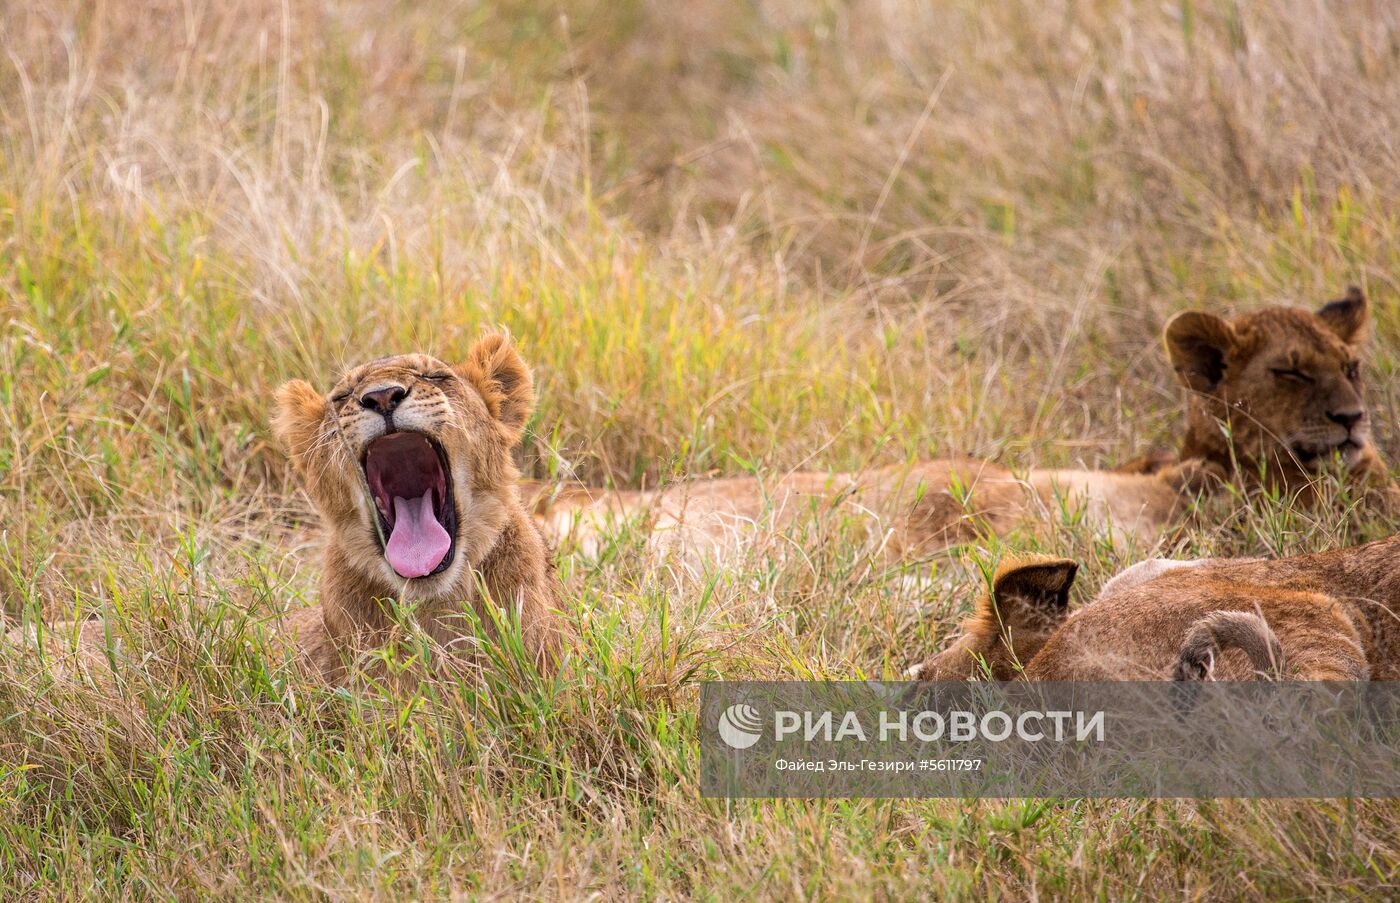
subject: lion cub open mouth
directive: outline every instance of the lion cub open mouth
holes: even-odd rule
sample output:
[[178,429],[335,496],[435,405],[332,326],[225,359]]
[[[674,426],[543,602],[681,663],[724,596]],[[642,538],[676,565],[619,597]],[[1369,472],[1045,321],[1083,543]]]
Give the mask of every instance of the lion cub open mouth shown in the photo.
[[455,550],[456,520],[449,469],[443,450],[424,434],[412,432],[396,432],[382,436],[370,443],[365,452],[363,469],[378,515],[381,528],[379,538],[387,561],[399,576],[410,579],[433,575],[444,570],[451,564]]

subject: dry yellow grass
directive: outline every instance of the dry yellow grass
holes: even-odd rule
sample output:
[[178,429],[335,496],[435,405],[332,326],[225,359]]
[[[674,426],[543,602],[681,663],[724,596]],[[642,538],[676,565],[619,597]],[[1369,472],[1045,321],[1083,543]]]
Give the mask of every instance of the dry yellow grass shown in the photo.
[[[1325,802],[710,803],[697,798],[695,684],[703,678],[891,676],[944,637],[973,595],[957,586],[1002,553],[987,547],[887,574],[861,544],[766,536],[738,571],[701,577],[646,560],[626,537],[598,562],[567,554],[559,562],[580,651],[559,682],[517,681],[512,648],[476,684],[428,682],[415,697],[325,691],[261,652],[259,621],[315,595],[314,522],[266,428],[270,389],[291,375],[320,382],[357,358],[413,348],[453,357],[486,325],[506,325],[536,366],[541,399],[524,460],[530,473],[636,486],[683,475],[862,465],[959,450],[1018,466],[1113,463],[1172,440],[1181,405],[1155,336],[1178,308],[1320,302],[1357,282],[1378,302],[1370,393],[1381,451],[1398,457],[1395,409],[1400,13],[1385,3],[1327,4],[1286,0],[1198,3],[642,2],[25,2],[0,7],[0,597],[11,620],[105,615],[121,655],[113,686],[52,685],[29,659],[0,663],[0,896],[21,897],[514,897],[1381,898],[1400,882],[1400,815],[1392,804]],[[1182,552],[1273,553],[1318,548],[1393,531],[1394,524],[1257,500],[1183,541]],[[1105,548],[1070,520],[1048,536],[1010,539],[1084,560],[1083,593],[1144,551]],[[414,639],[385,655],[411,669]]]

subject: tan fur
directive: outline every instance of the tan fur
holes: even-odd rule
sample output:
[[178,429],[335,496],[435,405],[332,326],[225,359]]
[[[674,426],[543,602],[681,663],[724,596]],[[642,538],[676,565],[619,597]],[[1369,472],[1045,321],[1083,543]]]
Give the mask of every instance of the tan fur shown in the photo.
[[758,523],[781,529],[803,518],[834,509],[868,521],[880,535],[885,553],[896,559],[926,555],[991,534],[1003,534],[1021,521],[1046,519],[1062,508],[1083,513],[1099,526],[1111,525],[1117,536],[1154,537],[1157,529],[1178,511],[1183,501],[1178,467],[1169,474],[1151,476],[1071,470],[1033,471],[1023,478],[998,465],[973,459],[952,459],[891,466],[860,473],[793,472],[768,482],[746,477],[684,483],[661,491],[596,491],[572,487],[534,506],[546,535],[576,543],[587,553],[595,553],[605,536],[623,522],[635,523],[647,532],[649,544],[657,550],[680,550],[698,557],[719,557],[742,548]]
[[[1399,537],[1345,549],[1278,560],[1251,559],[1204,561],[1193,567],[1170,570],[1144,581],[1121,585],[1072,614],[1029,661],[1024,672],[1028,679],[1059,680],[1150,679],[1173,675],[1185,652],[1199,651],[1202,624],[1243,626],[1244,619],[1223,617],[1222,612],[1255,616],[1273,636],[1235,634],[1233,645],[1248,651],[1250,644],[1276,645],[1282,660],[1282,677],[1313,680],[1400,679],[1400,541]],[[1248,679],[1260,670],[1258,648],[1252,657],[1236,650],[1216,660],[1213,676],[1222,679]]]
[[[472,348],[466,360],[454,368],[423,353],[386,358],[350,370],[324,398],[307,383],[295,379],[279,389],[274,427],[322,516],[328,534],[318,606],[289,614],[283,627],[315,666],[331,678],[341,675],[346,652],[378,643],[393,624],[385,599],[415,604],[417,622],[436,642],[459,651],[465,636],[460,606],[470,604],[489,625],[488,603],[518,619],[526,646],[542,665],[552,664],[561,647],[561,629],[555,609],[555,583],[544,541],[520,501],[512,453],[535,402],[531,377],[519,355],[504,336],[488,335]],[[397,429],[426,433],[447,452],[457,518],[456,556],[441,574],[407,581],[388,565],[375,531],[375,521],[360,462],[368,444],[386,431],[383,417],[360,406],[361,395],[389,384],[410,390],[393,416]]]
[[109,654],[120,657],[122,651],[119,637],[109,642],[103,620],[88,619],[80,621],[70,620],[47,625],[30,625],[11,629],[5,633],[5,643],[15,647],[41,649],[49,673],[58,678],[84,675],[100,681],[110,678]]
[[1099,596],[1107,596],[1153,579],[1164,573],[1182,568],[1197,567],[1212,559],[1178,560],[1158,558],[1147,560],[1131,566],[1109,579],[1100,590]]
[[[984,522],[1004,526],[1025,504],[1025,488],[1010,472],[982,461],[934,461],[909,467],[890,467],[863,474],[791,473],[767,484],[748,477],[686,483],[661,492],[610,493],[576,514],[586,519],[573,526],[559,519],[575,517],[575,512],[554,512],[554,526],[567,530],[584,524],[597,530],[606,526],[610,517],[635,518],[644,523],[654,545],[716,555],[742,544],[757,522],[769,521],[777,527],[833,508],[858,516],[873,516],[891,525],[890,545],[900,553],[914,553],[974,538]],[[968,504],[959,501],[945,488],[951,485],[967,486]]]
[[546,534],[592,552],[620,522],[632,520],[649,533],[652,545],[709,556],[740,549],[757,521],[781,528],[801,514],[836,506],[870,517],[889,538],[884,550],[894,557],[928,554],[985,533],[1001,534],[1020,522],[1043,520],[1065,507],[1101,530],[1111,526],[1115,536],[1152,543],[1193,497],[1234,476],[1247,486],[1263,468],[1270,481],[1307,496],[1320,468],[1335,455],[1361,485],[1378,488],[1390,499],[1400,498],[1369,440],[1369,428],[1357,368],[1358,347],[1365,337],[1368,306],[1354,288],[1345,298],[1315,312],[1273,307],[1229,320],[1198,310],[1177,315],[1164,330],[1169,355],[1183,384],[1192,392],[1179,456],[1152,453],[1113,471],[1033,470],[1020,477],[993,463],[968,459],[938,460],[855,473],[794,472],[769,482],[749,477],[687,483],[659,491],[611,491],[572,486],[549,492],[535,484],[525,490]]

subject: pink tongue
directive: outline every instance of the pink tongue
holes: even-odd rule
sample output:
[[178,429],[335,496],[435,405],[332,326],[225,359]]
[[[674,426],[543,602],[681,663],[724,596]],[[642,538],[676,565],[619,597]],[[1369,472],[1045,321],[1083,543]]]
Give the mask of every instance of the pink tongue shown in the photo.
[[431,489],[420,498],[411,500],[400,497],[394,497],[395,523],[385,548],[386,557],[395,571],[404,578],[416,578],[429,574],[440,564],[450,547],[450,537],[434,516]]

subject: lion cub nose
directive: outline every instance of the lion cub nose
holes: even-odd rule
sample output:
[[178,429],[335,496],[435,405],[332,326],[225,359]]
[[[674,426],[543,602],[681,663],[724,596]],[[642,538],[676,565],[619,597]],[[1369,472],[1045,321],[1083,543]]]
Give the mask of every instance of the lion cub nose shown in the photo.
[[403,387],[394,385],[377,388],[360,394],[359,402],[363,408],[376,412],[386,417],[390,415],[407,395],[408,391]]
[[1363,417],[1365,413],[1360,410],[1353,409],[1339,412],[1329,412],[1327,416],[1331,420],[1349,430],[1357,424]]

